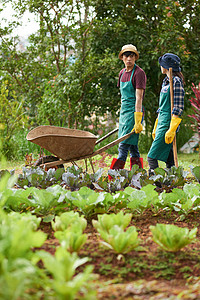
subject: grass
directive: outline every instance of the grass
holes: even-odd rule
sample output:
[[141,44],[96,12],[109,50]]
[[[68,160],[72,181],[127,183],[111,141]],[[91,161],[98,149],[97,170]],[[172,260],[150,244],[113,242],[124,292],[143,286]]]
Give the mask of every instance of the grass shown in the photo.
[[[200,165],[199,153],[195,153],[189,154],[178,153],[178,160],[179,166],[183,167],[185,171],[190,171],[190,165],[195,166]],[[102,153],[102,155],[97,155],[94,157],[92,159],[95,171],[95,172],[101,167],[105,168],[105,173],[109,169],[111,162],[114,157],[117,158],[117,152],[115,155],[105,154],[107,153]],[[25,165],[25,158],[24,161],[1,161],[0,164],[0,169],[8,169],[9,171],[15,169],[16,173],[20,172]],[[147,154],[141,154],[142,159],[143,157],[144,164],[144,168],[148,171]],[[77,165],[85,169],[85,161],[83,160],[79,160],[81,161],[77,161]],[[130,168],[130,160],[128,156],[125,166],[126,170]],[[90,164],[88,160],[88,173],[92,172],[92,169]],[[163,162],[159,162],[159,166],[162,168],[165,168],[165,163]],[[69,163],[65,164],[65,168],[72,165]]]

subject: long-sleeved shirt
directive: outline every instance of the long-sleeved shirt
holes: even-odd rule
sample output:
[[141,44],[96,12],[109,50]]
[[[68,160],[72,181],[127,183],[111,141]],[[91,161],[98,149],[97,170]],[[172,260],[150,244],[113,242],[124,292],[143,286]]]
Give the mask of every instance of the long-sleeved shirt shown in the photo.
[[[181,116],[182,113],[184,108],[184,98],[185,92],[184,90],[182,81],[180,77],[176,76],[174,76],[173,79],[173,88],[174,100],[174,104],[172,112],[172,114],[179,116]],[[166,87],[170,85],[169,78],[166,76],[163,81],[161,92],[162,92],[162,89],[166,89]],[[157,112],[159,113],[159,108]]]

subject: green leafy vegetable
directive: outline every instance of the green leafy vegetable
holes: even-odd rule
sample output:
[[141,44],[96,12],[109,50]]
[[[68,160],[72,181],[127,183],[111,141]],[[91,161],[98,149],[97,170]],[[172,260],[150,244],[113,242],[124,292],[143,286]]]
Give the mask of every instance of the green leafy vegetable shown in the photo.
[[59,216],[56,216],[55,219],[55,223],[53,220],[51,223],[52,227],[54,231],[63,231],[68,228],[73,226],[74,224],[78,224],[82,231],[86,228],[87,224],[87,222],[82,215],[80,217],[78,212],[70,211],[68,212],[63,213]]
[[87,234],[83,234],[82,232],[83,230],[80,223],[74,223],[73,225],[63,231],[59,231],[55,232],[55,236],[59,241],[60,242],[62,247],[68,251],[72,253],[73,252],[77,252],[80,250],[87,240]]
[[200,184],[200,166],[195,166],[197,167],[190,166],[190,169],[192,174],[196,179]]
[[189,244],[195,239],[197,231],[197,228],[192,229],[190,232],[188,228],[183,228],[176,226],[172,224],[156,224],[156,226],[150,226],[150,229],[153,235],[153,241],[158,244],[161,248],[167,251],[174,252],[178,251],[185,246]]
[[95,228],[99,231],[99,230],[103,230],[107,232],[115,225],[117,225],[122,228],[125,229],[129,224],[131,222],[132,214],[124,214],[123,211],[121,211],[117,214],[108,214],[98,215],[98,221],[94,220],[92,220],[92,223]]
[[51,283],[51,287],[52,287],[55,293],[55,298],[60,300],[67,299],[71,300],[76,299],[77,293],[80,291],[87,293],[88,286],[90,286],[91,274],[92,270],[92,266],[87,266],[83,272],[79,272],[78,275],[74,275],[77,268],[87,262],[89,258],[84,258],[80,259],[75,252],[71,254],[61,247],[56,249],[55,256],[54,256],[44,251],[40,251],[37,255],[44,263],[45,268],[49,271],[53,278]]
[[102,242],[105,246],[109,248],[114,250],[116,253],[120,254],[124,254],[129,252],[139,246],[139,243],[138,234],[135,227],[133,226],[129,227],[125,232],[123,228],[117,225],[115,225],[107,231],[103,230],[98,230],[100,234],[101,238],[106,242]]

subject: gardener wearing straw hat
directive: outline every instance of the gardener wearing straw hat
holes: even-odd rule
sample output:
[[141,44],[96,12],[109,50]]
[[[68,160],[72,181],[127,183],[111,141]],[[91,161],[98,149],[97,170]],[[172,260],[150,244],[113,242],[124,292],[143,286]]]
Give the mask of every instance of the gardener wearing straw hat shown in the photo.
[[119,54],[119,58],[124,62],[125,68],[122,69],[119,74],[118,87],[120,88],[121,98],[121,106],[119,122],[119,129],[118,136],[119,138],[130,132],[134,129],[135,133],[130,136],[130,137],[119,144],[119,150],[118,158],[113,158],[110,169],[123,169],[128,155],[128,151],[130,151],[130,167],[131,169],[133,164],[137,164],[141,168],[143,167],[142,162],[138,149],[138,145],[139,133],[142,131],[143,127],[141,123],[143,115],[142,108],[142,103],[146,86],[146,75],[144,71],[135,63],[139,58],[139,54],[135,46],[131,44],[123,46]]
[[[176,133],[176,131],[181,121],[180,117],[183,111],[184,107],[184,94],[185,94],[183,86],[184,80],[183,74],[181,73],[180,62],[180,58],[176,55],[171,53],[167,53],[159,58],[159,62],[161,69],[162,74],[166,74],[166,77],[164,78],[160,94],[159,106],[158,113],[158,117],[155,122],[154,128],[152,134],[154,140],[151,147],[147,158],[149,166],[149,175],[153,174],[153,170],[158,167],[158,160],[166,162],[166,168],[171,168],[174,164],[174,160],[172,143]],[[169,68],[172,68],[173,81],[173,85],[174,105],[171,112],[170,90],[169,73]]]

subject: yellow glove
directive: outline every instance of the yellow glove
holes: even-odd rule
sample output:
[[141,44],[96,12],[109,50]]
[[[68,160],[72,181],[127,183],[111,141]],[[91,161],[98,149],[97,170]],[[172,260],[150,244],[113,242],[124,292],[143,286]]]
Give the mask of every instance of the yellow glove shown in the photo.
[[165,133],[165,143],[169,144],[172,143],[172,142],[174,138],[176,133],[176,129],[177,129],[182,120],[178,117],[176,117],[172,116],[172,117],[169,130]]
[[155,139],[155,134],[158,122],[158,117],[155,122],[152,134],[153,140]]
[[134,129],[135,133],[140,133],[143,129],[143,127],[141,123],[143,114],[142,112],[135,112],[134,115],[135,120],[135,124],[133,129],[132,132]]

